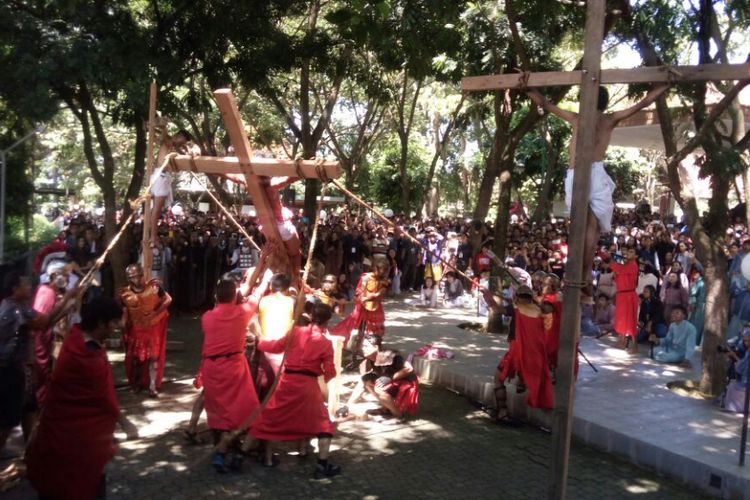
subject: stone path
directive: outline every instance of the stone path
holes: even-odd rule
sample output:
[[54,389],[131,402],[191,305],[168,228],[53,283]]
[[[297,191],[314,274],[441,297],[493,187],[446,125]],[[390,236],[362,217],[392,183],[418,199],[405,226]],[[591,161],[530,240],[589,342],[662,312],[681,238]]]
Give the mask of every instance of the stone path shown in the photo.
[[[295,455],[283,455],[281,466],[270,470],[249,462],[242,473],[219,476],[209,467],[210,445],[187,446],[178,431],[187,420],[195,392],[189,381],[197,365],[196,349],[200,344],[200,335],[196,321],[183,317],[171,320],[171,339],[185,341],[185,351],[169,353],[168,376],[178,380],[166,384],[161,398],[155,401],[121,392],[122,405],[141,429],[141,440],[120,443],[120,452],[108,467],[108,498],[172,498],[340,498],[344,499],[459,498],[539,498],[545,496],[550,436],[534,427],[512,428],[499,427],[465,398],[441,387],[439,383],[423,385],[420,415],[408,421],[353,421],[340,424],[331,459],[342,465],[345,474],[323,482],[310,479],[315,460],[300,461]],[[473,317],[445,310],[430,314],[404,305],[388,304],[388,342],[408,353],[426,342],[441,342],[457,351],[457,359],[426,364],[451,368],[439,370],[445,382],[455,381],[468,389],[491,377],[504,343],[498,337],[459,330],[454,324]],[[701,498],[694,490],[617,457],[574,441],[571,456],[569,498]],[[0,496],[4,499],[34,498],[28,483]],[[371,402],[360,406],[358,412],[375,404]],[[17,451],[21,443],[17,436],[14,445]],[[116,374],[122,369],[116,361]]]

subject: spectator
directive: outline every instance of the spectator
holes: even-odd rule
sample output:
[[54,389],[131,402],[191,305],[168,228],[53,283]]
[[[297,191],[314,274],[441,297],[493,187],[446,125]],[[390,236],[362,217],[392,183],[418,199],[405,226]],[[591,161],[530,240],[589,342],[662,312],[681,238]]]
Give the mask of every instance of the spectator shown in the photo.
[[664,318],[663,306],[657,295],[653,286],[647,285],[643,292],[639,309],[638,322],[638,327],[639,331],[638,338],[638,342],[644,342],[653,336],[660,338],[666,337],[667,332],[667,325]]
[[437,300],[439,291],[434,281],[431,277],[426,277],[423,286],[421,287],[420,296],[417,306],[422,307],[435,308],[437,305]]
[[662,302],[664,306],[664,314],[671,322],[671,311],[676,307],[680,307],[686,310],[689,302],[689,296],[688,292],[683,286],[678,275],[671,271],[667,276],[667,282],[662,290]]
[[667,334],[663,339],[659,339],[655,334],[650,337],[651,341],[660,346],[654,355],[654,359],[660,362],[667,363],[681,363],[691,358],[696,344],[696,331],[694,326],[686,320],[687,315],[686,308],[680,305],[676,305],[672,308],[671,317],[671,322]]
[[444,305],[447,307],[463,307],[464,303],[463,301],[464,289],[462,282],[456,278],[455,273],[450,271],[445,274],[446,282],[444,296]]

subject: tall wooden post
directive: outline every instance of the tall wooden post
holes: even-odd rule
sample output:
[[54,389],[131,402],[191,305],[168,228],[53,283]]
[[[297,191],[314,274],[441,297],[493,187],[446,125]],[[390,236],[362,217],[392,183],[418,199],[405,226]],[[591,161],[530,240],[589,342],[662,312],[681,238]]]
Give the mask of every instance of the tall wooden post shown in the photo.
[[570,244],[569,258],[567,263],[565,280],[573,285],[565,288],[564,293],[556,383],[552,433],[552,457],[550,470],[549,499],[564,499],[566,491],[574,393],[574,365],[577,353],[576,346],[580,328],[580,287],[574,286],[588,280],[588,276],[584,272],[584,263],[588,264],[592,256],[584,255],[591,170],[598,112],[597,107],[601,52],[603,37],[605,13],[605,0],[588,0],[585,30],[585,41],[582,76],[580,93],[581,97],[576,143],[575,170],[571,211]]
[[[155,128],[157,89],[156,82],[152,81],[150,88],[148,125],[148,143],[146,153],[146,171],[144,181],[145,185],[149,186],[153,170],[154,157],[153,153],[155,142]],[[151,270],[153,257],[150,245],[152,238],[152,234],[157,229],[151,227],[152,217],[152,201],[149,197],[144,203],[143,218],[142,261],[145,275],[147,279],[151,279]]]

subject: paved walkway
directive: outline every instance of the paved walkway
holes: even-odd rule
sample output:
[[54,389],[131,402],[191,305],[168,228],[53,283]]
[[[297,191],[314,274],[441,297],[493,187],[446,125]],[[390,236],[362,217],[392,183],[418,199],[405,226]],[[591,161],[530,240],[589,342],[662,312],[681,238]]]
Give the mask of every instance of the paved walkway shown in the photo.
[[[581,342],[581,349],[600,371],[595,372],[581,359],[580,377],[576,387],[573,430],[575,436],[585,442],[625,457],[636,463],[726,498],[750,498],[750,469],[738,467],[738,453],[742,420],[740,415],[723,412],[709,402],[678,395],[667,388],[667,383],[674,380],[698,380],[700,376],[700,352],[695,355],[692,370],[657,363],[648,358],[646,347],[641,346],[641,355],[632,357],[614,347],[614,339],[597,340],[585,338]],[[415,362],[424,379],[493,405],[493,374],[498,361],[507,348],[504,337],[463,330],[455,326],[461,321],[475,320],[472,315],[443,310],[433,313],[437,316],[433,321],[422,312],[403,307],[391,307],[388,311],[388,341],[409,353],[427,342],[455,351],[456,359],[433,361],[419,360]],[[549,414],[527,410],[520,395],[511,400],[511,410],[549,427]]]
[[[442,386],[468,394],[491,383],[492,373],[506,344],[497,336],[456,329],[455,324],[474,317],[446,310],[427,312],[391,302],[388,306],[388,342],[407,353],[428,342],[440,343],[456,351],[456,359],[425,363],[419,360],[423,378],[437,381],[423,386],[420,416],[406,421],[350,421],[340,425],[331,459],[344,466],[344,474],[330,481],[311,481],[312,459],[302,462],[294,455],[285,455],[277,469],[265,469],[252,463],[242,473],[219,476],[209,467],[210,446],[186,446],[178,432],[187,420],[195,393],[189,379],[195,369],[200,336],[196,321],[188,317],[172,318],[170,336],[185,343],[184,351],[170,353],[168,376],[178,379],[165,385],[162,397],[156,401],[120,392],[122,406],[140,428],[141,440],[120,443],[120,451],[108,468],[109,498],[338,498],[347,499],[456,498],[539,498],[545,496],[550,436],[534,427],[507,428],[496,425],[482,412],[469,405],[466,398],[445,390]],[[574,441],[571,454],[569,498],[701,498],[701,493],[622,459]],[[2,500],[34,498],[27,483],[1,496]],[[357,412],[376,405],[371,402],[358,406]],[[598,380],[589,378],[581,384],[595,386]]]

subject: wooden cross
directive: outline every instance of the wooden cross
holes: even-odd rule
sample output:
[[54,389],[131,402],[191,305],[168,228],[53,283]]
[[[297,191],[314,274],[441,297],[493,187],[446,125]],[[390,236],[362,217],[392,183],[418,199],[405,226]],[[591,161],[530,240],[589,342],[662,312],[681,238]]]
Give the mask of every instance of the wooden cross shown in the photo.
[[582,70],[567,72],[548,72],[475,76],[462,78],[462,91],[466,92],[535,87],[581,85],[581,100],[576,141],[575,171],[571,211],[570,250],[565,279],[568,284],[564,292],[562,321],[561,325],[552,430],[553,446],[549,480],[549,499],[561,499],[565,497],[572,420],[571,415],[573,404],[573,372],[580,327],[580,287],[584,277],[586,219],[588,215],[588,198],[596,125],[598,117],[597,104],[599,84],[628,83],[662,83],[719,80],[750,80],[750,64],[710,64],[694,66],[658,67],[600,70],[601,50],[604,32],[605,0],[588,0],[587,5],[584,52]]
[[[269,242],[275,242],[284,247],[278,231],[271,203],[264,188],[260,184],[260,177],[264,176],[273,177],[277,176],[307,178],[320,178],[335,179],[341,177],[341,169],[338,162],[318,160],[284,160],[252,157],[252,150],[234,97],[230,89],[220,89],[213,92],[236,156],[219,157],[180,155],[173,156],[169,161],[173,169],[180,171],[200,172],[208,174],[242,174],[245,178],[245,186],[251,197],[262,226],[263,234]],[[144,230],[144,239],[147,236]],[[146,219],[150,218],[147,213]]]

